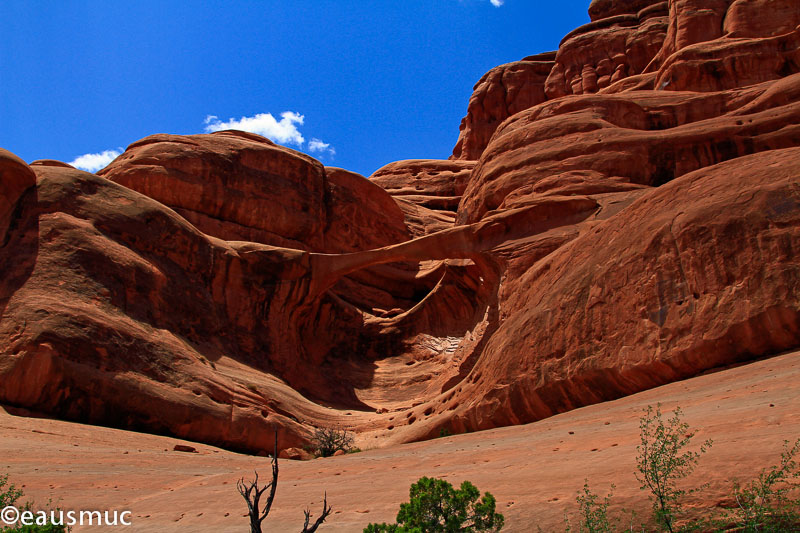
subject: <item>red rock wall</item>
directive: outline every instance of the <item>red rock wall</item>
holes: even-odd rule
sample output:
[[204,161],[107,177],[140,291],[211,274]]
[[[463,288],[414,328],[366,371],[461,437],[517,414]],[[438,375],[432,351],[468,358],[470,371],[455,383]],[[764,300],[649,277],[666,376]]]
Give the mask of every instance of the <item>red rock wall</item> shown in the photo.
[[406,224],[414,236],[421,236],[445,229],[453,225],[455,213],[474,167],[474,161],[409,160],[391,163],[378,170],[370,177],[370,181],[379,186],[391,195],[404,213]]
[[662,2],[640,2],[642,9],[637,11],[623,10],[627,12],[601,18],[573,31],[564,38],[559,48],[554,67],[547,80],[545,89],[548,100],[573,94],[595,93],[630,76],[642,73],[656,54],[661,50],[668,27],[666,4]]
[[800,343],[800,151],[793,148],[752,155],[696,171],[648,192],[623,211],[588,230],[541,261],[504,289],[500,307],[501,323],[478,364],[453,397],[437,411],[452,415],[451,427],[469,430],[530,421],[594,402],[606,400],[693,375],[706,369],[794,348]]
[[541,179],[549,182],[577,174],[601,187],[619,187],[621,183],[658,186],[691,171],[750,153],[796,145],[800,140],[797,129],[792,125],[797,119],[800,107],[796,101],[787,105],[797,92],[800,76],[794,75],[778,83],[764,83],[745,90],[699,94],[664,91],[572,97],[553,100],[512,117],[498,131],[476,167],[459,208],[459,221],[463,223],[478,220],[490,211],[516,206],[539,193]]
[[450,159],[477,160],[497,127],[502,121],[518,112],[542,102],[546,99],[545,90],[545,82],[554,65],[555,53],[527,57],[519,61],[496,67],[485,74],[475,85],[468,105],[467,114],[461,122],[459,138]]
[[450,159],[474,160],[479,158],[495,131],[506,118],[547,100],[571,94],[595,93],[644,70],[662,47],[669,23],[667,2],[643,0],[634,2],[593,1],[589,10],[592,22],[571,32],[563,39],[557,52],[531,56],[520,61],[496,67],[485,74],[476,84],[468,106],[467,114],[462,121],[458,141]]
[[257,135],[232,132],[222,132],[208,135],[179,136],[173,135],[154,135],[133,143],[126,152],[97,174],[147,195],[174,209],[203,231],[228,240],[246,240],[301,248],[310,247],[321,248],[323,239],[325,179],[323,165],[307,156],[277,145]]
[[770,37],[792,32],[800,23],[800,6],[795,0],[734,0],[730,4],[724,20],[723,33],[732,38],[751,38]]
[[797,28],[800,24],[800,6],[793,0],[673,0],[667,1],[645,0],[635,1],[595,0],[588,6],[592,22],[569,33],[562,41],[552,64],[538,63],[535,79],[528,76],[516,86],[531,87],[518,93],[531,96],[511,98],[507,89],[509,73],[521,71],[525,62],[512,63],[491,69],[476,85],[466,115],[462,122],[458,141],[451,159],[478,159],[503,121],[514,114],[552,99],[574,94],[617,93],[634,90],[721,91],[778,79],[800,71]]

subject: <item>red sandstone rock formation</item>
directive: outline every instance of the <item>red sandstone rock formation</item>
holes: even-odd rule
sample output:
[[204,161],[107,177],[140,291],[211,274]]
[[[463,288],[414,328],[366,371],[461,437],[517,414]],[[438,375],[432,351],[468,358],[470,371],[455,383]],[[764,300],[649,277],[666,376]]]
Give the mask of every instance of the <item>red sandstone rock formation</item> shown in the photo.
[[15,220],[14,213],[17,203],[24,192],[29,189],[34,187],[36,179],[29,167],[20,159],[6,150],[0,149],[0,237],[4,245],[10,236],[9,232],[14,229]]
[[[500,291],[500,324],[468,379],[434,409],[434,426],[448,425],[458,431],[528,422],[579,406],[614,398],[697,374],[699,370],[728,365],[761,354],[775,354],[800,343],[800,169],[800,148],[767,151],[696,171],[641,195],[624,211],[584,230],[580,236],[533,265],[518,278],[508,279]],[[437,412],[453,418],[448,424],[436,418]]]
[[466,431],[522,422],[800,346],[800,39],[798,6],[792,1],[594,1],[590,4],[591,23],[567,35],[555,57],[531,58],[493,70],[477,84],[452,161],[415,160],[388,164],[368,180],[250,134],[235,132],[189,136],[154,135],[135,143],[97,176],[48,160],[30,166],[4,151],[0,158],[0,401],[90,422],[156,431],[254,452],[269,448],[272,428],[279,428],[281,448],[302,446],[315,426],[340,425],[379,445],[437,436],[440,429]]
[[555,186],[562,187],[578,179],[598,191],[605,188],[608,192],[636,184],[657,186],[696,169],[759,151],[796,146],[800,139],[795,128],[786,126],[795,122],[800,114],[800,103],[792,101],[800,89],[800,75],[795,75],[775,83],[766,83],[726,92],[691,93],[666,91],[642,91],[618,94],[560,98],[537,106],[508,119],[496,134],[475,169],[459,209],[459,222],[477,221],[489,211],[517,206]]
[[85,172],[53,166],[35,166],[38,184],[18,201],[16,227],[1,256],[3,274],[0,290],[2,350],[0,392],[4,402],[27,406],[67,418],[170,433],[253,451],[271,442],[271,426],[280,427],[285,445],[300,442],[290,428],[295,422],[276,412],[276,395],[264,401],[257,390],[244,389],[245,381],[214,368],[222,355],[237,357],[258,369],[270,363],[255,349],[264,330],[256,328],[253,306],[279,303],[281,290],[251,277],[251,269],[279,271],[301,257],[250,243],[229,244],[206,236],[168,208],[129,189]]
[[[544,63],[537,63],[537,79],[516,84],[531,88],[520,93],[531,96],[505,98],[506,70],[519,71],[526,61],[500,66],[488,73],[476,84],[452,159],[479,159],[501,122],[513,114],[548,100],[574,94],[627,92],[632,90],[721,91],[779,79],[800,71],[800,7],[792,0],[713,0],[630,1],[594,0],[589,7],[590,23],[571,32],[563,39],[550,70]],[[506,100],[513,100],[513,105],[502,105]]]
[[573,31],[564,38],[557,52],[531,56],[520,61],[497,67],[486,73],[475,86],[466,115],[461,124],[459,138],[451,159],[478,160],[495,131],[506,118],[547,100],[570,94],[594,93],[643,71],[662,47],[668,26],[668,7],[666,2],[650,0],[618,2],[608,0],[592,2],[589,11],[592,22]]
[[[204,233],[228,240],[242,240],[306,250],[341,252],[378,247],[408,239],[409,235],[402,221],[402,213],[387,194],[359,176],[340,169],[325,169],[319,162],[304,154],[275,144],[257,135],[234,131],[227,131],[206,135],[154,135],[133,143],[123,155],[97,174],[142,193],[174,209]],[[374,232],[357,232],[368,221],[374,222]]]
[[545,82],[553,67],[556,54],[554,52],[527,57],[523,60],[496,67],[485,74],[475,85],[469,103],[466,117],[461,121],[459,140],[450,159],[477,160],[497,127],[502,121],[518,112],[545,101]]
[[655,55],[662,47],[668,29],[667,2],[651,0],[634,2],[593,2],[592,22],[571,32],[562,41],[555,60],[555,65],[546,82],[546,95],[549,100],[567,95],[595,93],[629,77],[643,72]]
[[404,213],[406,224],[414,236],[426,235],[452,226],[457,208],[470,177],[474,165],[472,161],[411,160],[394,162],[383,167],[370,176],[370,180],[391,194]]

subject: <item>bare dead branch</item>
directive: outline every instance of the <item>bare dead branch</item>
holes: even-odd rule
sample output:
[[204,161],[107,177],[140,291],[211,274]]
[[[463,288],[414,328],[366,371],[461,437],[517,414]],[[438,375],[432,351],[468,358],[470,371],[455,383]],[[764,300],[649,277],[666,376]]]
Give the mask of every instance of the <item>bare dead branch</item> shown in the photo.
[[[278,478],[278,441],[277,432],[275,432],[275,438],[274,453],[272,459],[272,481],[261,488],[258,483],[258,472],[254,471],[255,477],[252,482],[245,482],[244,477],[237,481],[237,489],[247,503],[250,523],[251,533],[262,533],[262,523],[270,512],[276,493]],[[310,508],[304,511],[305,519],[302,533],[314,533],[332,512],[332,508],[327,503],[327,493],[325,493],[322,513],[313,524],[309,527],[311,517]],[[269,488],[269,493],[262,511],[261,506],[261,497]]]
[[[253,481],[248,483],[242,478],[237,481],[237,489],[247,503],[251,529],[251,533],[262,533],[261,525],[263,521],[269,513],[275,497],[278,479],[278,460],[277,431],[275,435],[274,453],[272,459],[272,481],[263,487],[258,487],[258,472],[254,471],[255,477]],[[261,497],[269,488],[270,491],[262,512],[260,502]]]
[[327,492],[324,496],[323,506],[323,510],[322,514],[318,517],[314,524],[309,528],[310,514],[310,509],[304,510],[305,519],[303,528],[302,533],[314,533],[317,529],[326,519],[330,515],[332,511],[332,507],[327,505]]

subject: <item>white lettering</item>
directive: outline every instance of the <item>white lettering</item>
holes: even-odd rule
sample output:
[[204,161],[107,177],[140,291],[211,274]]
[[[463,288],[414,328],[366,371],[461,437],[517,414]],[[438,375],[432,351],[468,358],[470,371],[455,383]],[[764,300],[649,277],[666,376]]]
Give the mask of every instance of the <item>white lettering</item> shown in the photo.
[[88,514],[88,525],[95,525],[93,520],[96,515],[97,521],[97,525],[102,525],[102,514],[98,511],[80,511],[80,525],[87,525],[85,518]]

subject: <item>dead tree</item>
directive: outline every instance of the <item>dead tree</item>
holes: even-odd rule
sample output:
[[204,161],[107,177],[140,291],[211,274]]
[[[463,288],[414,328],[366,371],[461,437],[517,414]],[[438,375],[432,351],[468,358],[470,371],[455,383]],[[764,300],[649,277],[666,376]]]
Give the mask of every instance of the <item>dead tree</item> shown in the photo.
[[[245,482],[244,477],[237,481],[237,487],[240,493],[247,503],[251,529],[251,533],[262,533],[261,524],[270,512],[276,493],[278,478],[278,448],[276,431],[274,450],[272,461],[272,481],[263,487],[258,487],[258,472],[255,470],[255,479],[251,482]],[[309,527],[310,517],[310,510],[304,510],[305,520],[302,533],[314,533],[332,512],[332,508],[327,503],[327,493],[325,493],[322,513],[311,527]],[[270,491],[263,509],[261,509],[260,499],[266,490]]]
[[314,524],[309,528],[310,514],[310,509],[304,510],[305,519],[303,528],[302,533],[314,533],[317,529],[326,519],[330,515],[332,508],[327,505],[327,492],[324,496],[323,506],[323,510],[322,514],[318,517]]
[[[272,481],[263,487],[258,487],[258,472],[255,470],[255,479],[250,483],[245,483],[244,478],[237,481],[237,487],[240,493],[247,503],[251,529],[251,533],[262,533],[261,524],[270,512],[274,499],[277,487],[278,477],[278,462],[277,431],[275,437],[274,453],[272,459]],[[263,512],[260,508],[260,498],[268,488],[270,490]]]

